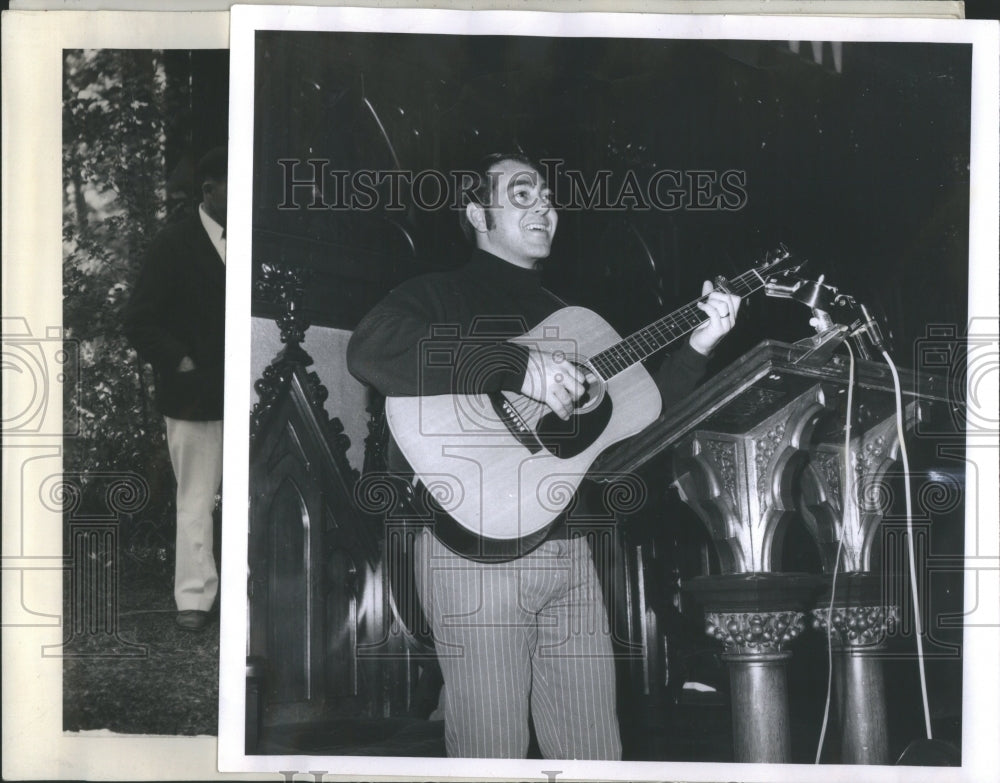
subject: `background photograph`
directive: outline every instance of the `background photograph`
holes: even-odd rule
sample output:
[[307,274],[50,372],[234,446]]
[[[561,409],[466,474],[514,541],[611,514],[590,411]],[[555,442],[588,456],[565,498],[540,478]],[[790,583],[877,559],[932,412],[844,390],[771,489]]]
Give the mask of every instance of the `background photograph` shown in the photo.
[[[156,409],[152,372],[125,338],[123,316],[150,241],[160,230],[194,212],[202,194],[194,182],[196,161],[211,147],[225,144],[228,136],[228,50],[97,49],[64,51],[63,79],[63,327],[79,381],[64,398],[64,545],[70,565],[65,578],[65,611],[63,727],[66,731],[105,729],[124,734],[216,735],[218,715],[218,625],[205,635],[191,636],[173,625],[175,482],[167,449],[163,418]],[[220,551],[217,514],[216,553]]]

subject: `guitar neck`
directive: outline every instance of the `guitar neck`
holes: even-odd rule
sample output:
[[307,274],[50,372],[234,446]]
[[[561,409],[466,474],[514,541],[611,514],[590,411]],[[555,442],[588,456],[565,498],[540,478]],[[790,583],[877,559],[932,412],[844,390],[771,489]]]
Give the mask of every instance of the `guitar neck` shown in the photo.
[[[697,305],[705,300],[705,296],[685,305],[591,357],[589,364],[604,380],[608,380],[633,365],[646,359],[676,340],[691,332],[709,318]],[[762,288],[764,284],[764,278],[752,269],[727,282],[728,290],[742,298]]]

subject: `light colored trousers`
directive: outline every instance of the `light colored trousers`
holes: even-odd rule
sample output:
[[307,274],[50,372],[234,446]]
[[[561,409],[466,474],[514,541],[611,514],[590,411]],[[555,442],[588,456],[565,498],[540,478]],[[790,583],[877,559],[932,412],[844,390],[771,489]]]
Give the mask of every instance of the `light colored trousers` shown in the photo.
[[529,743],[529,712],[541,750],[545,758],[618,760],[622,755],[615,701],[615,667],[602,593],[586,538],[547,541],[527,556],[505,563],[479,563],[454,554],[425,528],[415,544],[415,566],[419,596],[433,631],[437,655],[444,677],[445,739],[449,757],[525,758]]
[[222,477],[223,453],[223,421],[189,421],[165,417],[168,449],[177,484],[176,503],[176,546],[174,596],[178,610],[211,610],[218,591],[218,572],[213,553],[213,512]]

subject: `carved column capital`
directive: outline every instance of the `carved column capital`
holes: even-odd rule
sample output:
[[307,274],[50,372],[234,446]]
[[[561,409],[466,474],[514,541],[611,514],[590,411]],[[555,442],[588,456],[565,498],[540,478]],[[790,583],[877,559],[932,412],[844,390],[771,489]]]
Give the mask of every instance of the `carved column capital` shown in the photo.
[[[860,605],[862,606],[834,607],[832,615],[833,644],[841,648],[873,648],[883,646],[889,632],[898,620],[898,608],[894,606],[885,607],[880,605]],[[812,609],[812,626],[826,634],[830,621],[830,607]]]
[[767,612],[706,612],[706,634],[724,643],[724,655],[757,656],[791,655],[784,649],[806,629],[805,613],[800,611],[771,611]]
[[694,431],[678,441],[675,457],[676,485],[682,499],[698,514],[717,546],[723,573],[767,572],[779,567],[782,536],[788,519],[797,511],[792,478],[806,454],[812,427],[829,409],[826,391],[820,382],[798,393],[784,405],[741,434],[707,428]]

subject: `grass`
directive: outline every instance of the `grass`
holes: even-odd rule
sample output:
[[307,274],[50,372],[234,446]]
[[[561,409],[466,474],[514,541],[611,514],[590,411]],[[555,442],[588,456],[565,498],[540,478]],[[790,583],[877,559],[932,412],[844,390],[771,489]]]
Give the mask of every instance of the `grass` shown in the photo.
[[[218,718],[219,624],[215,616],[204,632],[194,633],[177,628],[174,621],[176,612],[172,594],[172,580],[163,567],[122,567],[116,628],[105,626],[96,633],[87,633],[69,637],[64,648],[63,727],[65,731],[104,729],[126,734],[191,735],[216,735]],[[74,608],[67,597],[67,618],[74,618]]]

